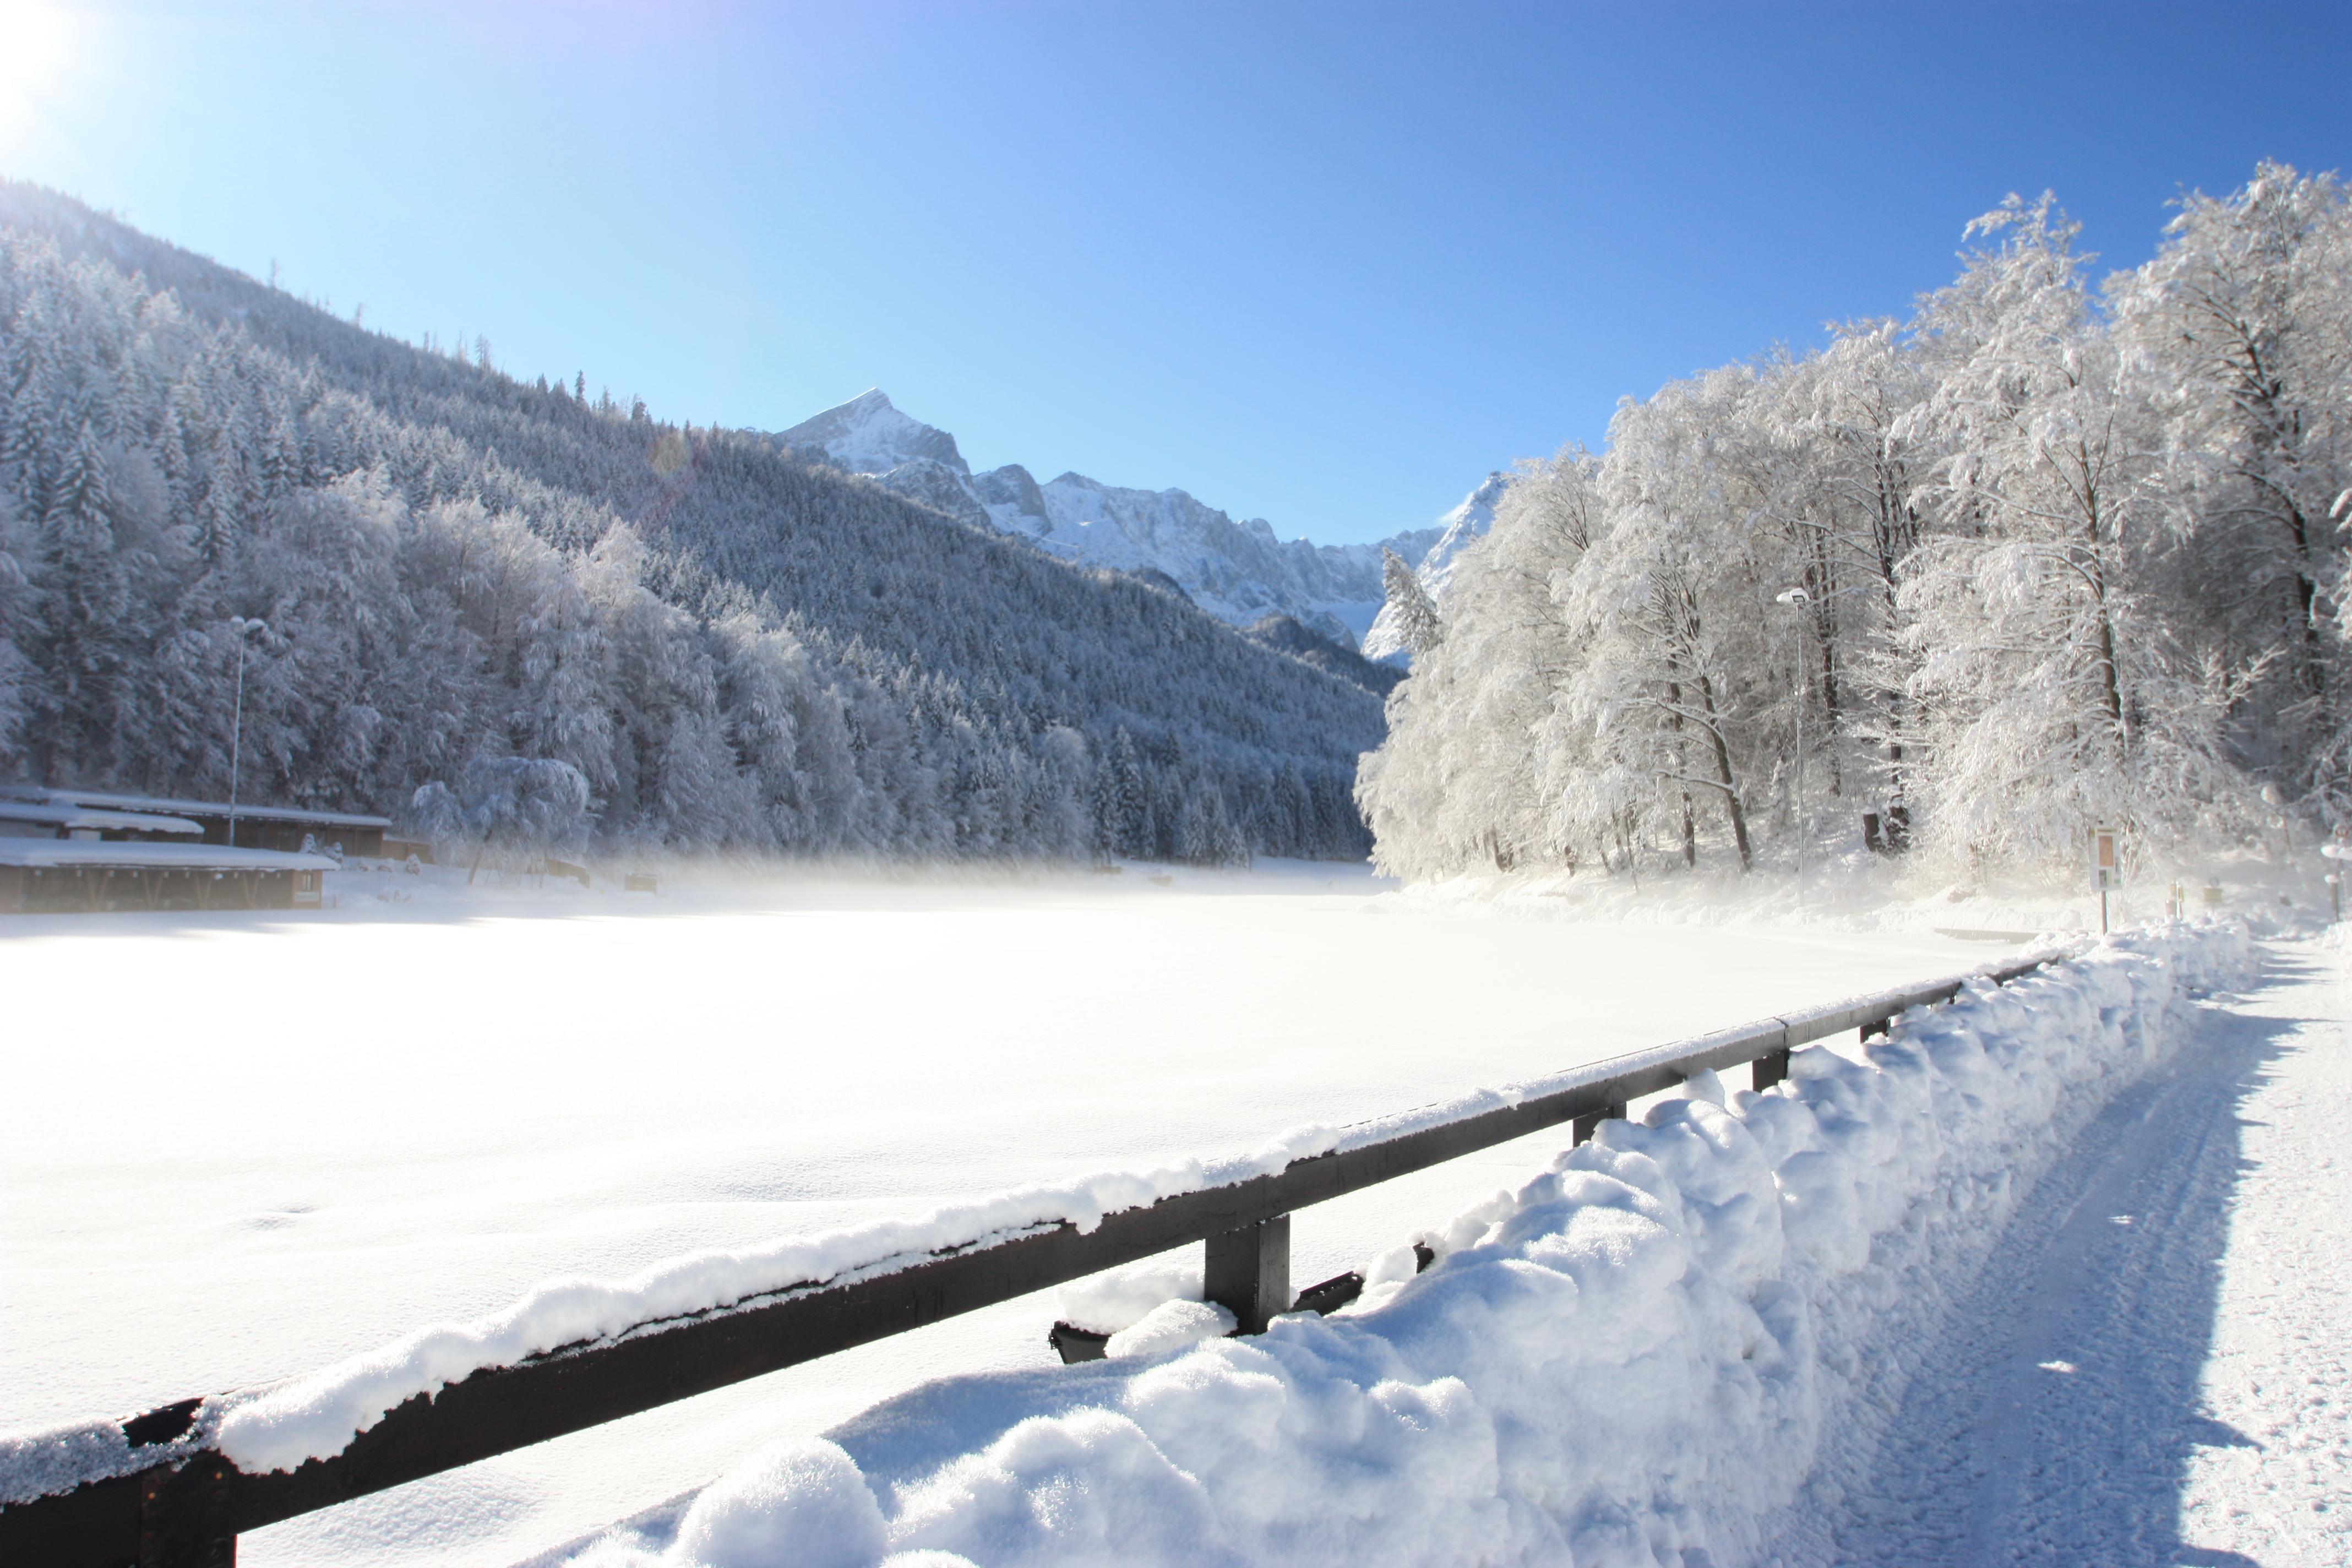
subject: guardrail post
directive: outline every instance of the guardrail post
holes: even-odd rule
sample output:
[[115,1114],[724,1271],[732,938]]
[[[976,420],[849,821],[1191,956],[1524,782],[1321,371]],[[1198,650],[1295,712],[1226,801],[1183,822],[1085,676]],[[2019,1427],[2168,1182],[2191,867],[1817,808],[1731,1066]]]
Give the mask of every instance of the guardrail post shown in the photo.
[[1790,1072],[1790,1048],[1782,1047],[1756,1058],[1751,1062],[1751,1086],[1755,1091],[1760,1093],[1787,1079]]
[[1203,1298],[1233,1311],[1242,1334],[1263,1333],[1272,1317],[1292,1310],[1289,1279],[1289,1215],[1284,1215],[1206,1239]]
[[1607,1103],[1601,1110],[1574,1118],[1571,1122],[1572,1142],[1578,1145],[1590,1141],[1596,1131],[1601,1122],[1606,1120],[1621,1120],[1626,1117],[1628,1108],[1626,1102],[1620,1100]]
[[177,1467],[151,1469],[141,1474],[137,1568],[235,1568],[237,1538],[230,1522],[227,1479],[228,1461],[218,1454],[202,1453]]

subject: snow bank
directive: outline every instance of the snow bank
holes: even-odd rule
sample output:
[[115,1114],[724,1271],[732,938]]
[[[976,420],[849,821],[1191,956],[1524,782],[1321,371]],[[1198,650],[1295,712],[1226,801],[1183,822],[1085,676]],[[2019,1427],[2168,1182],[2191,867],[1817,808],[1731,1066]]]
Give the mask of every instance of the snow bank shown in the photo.
[[1998,1235],[2013,1205],[2099,1104],[2185,1036],[2191,994],[2231,980],[2252,954],[2242,926],[2176,926],[2115,938],[2084,957],[2002,988],[1974,984],[1950,1005],[1906,1014],[1882,1042],[1796,1052],[1789,1080],[1769,1093],[1726,1092],[1708,1074],[1635,1122],[1612,1122],[1534,1179],[1424,1237],[1440,1260],[1415,1276],[1408,1246],[1375,1262],[1363,1300],[1334,1318],[1288,1317],[1253,1340],[1205,1338],[1198,1303],[1170,1303],[1136,1325],[1179,1346],[1050,1374],[987,1374],[931,1384],[836,1430],[834,1440],[756,1454],[697,1497],[667,1540],[616,1531],[577,1559],[582,1568],[823,1563],[846,1568],[948,1568],[951,1564],[1529,1562],[1719,1568],[1752,1556],[1769,1512],[1792,1498],[1871,1342],[1870,1324],[1899,1294],[1956,1282]]

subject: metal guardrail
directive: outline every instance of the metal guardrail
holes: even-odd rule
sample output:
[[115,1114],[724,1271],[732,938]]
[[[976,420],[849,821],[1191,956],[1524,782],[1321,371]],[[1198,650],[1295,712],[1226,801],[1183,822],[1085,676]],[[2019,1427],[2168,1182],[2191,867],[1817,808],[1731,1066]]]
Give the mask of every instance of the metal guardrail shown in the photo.
[[[639,1324],[619,1334],[562,1348],[407,1399],[335,1456],[286,1471],[247,1475],[215,1450],[184,1451],[204,1401],[188,1399],[121,1422],[131,1447],[171,1446],[169,1458],[137,1473],[82,1481],[71,1490],[0,1508],[0,1563],[31,1568],[232,1568],[237,1534],[1192,1244],[1206,1243],[1205,1297],[1231,1309],[1245,1333],[1294,1307],[1288,1282],[1288,1217],[1294,1211],[1566,1122],[1580,1142],[1633,1100],[1674,1088],[1696,1072],[1752,1064],[1758,1089],[1782,1080],[1792,1048],[1854,1028],[1870,1037],[1910,1007],[1947,1002],[1972,980],[2005,984],[2053,962],[2047,958],[1863,997],[1591,1065],[1547,1081],[1555,1086],[1515,1103],[1290,1163],[1283,1171],[1113,1214],[1088,1233],[1067,1222],[946,1251],[892,1271],[841,1283],[794,1287],[685,1318]],[[1349,1275],[1309,1289],[1297,1305],[1327,1312],[1354,1296]]]

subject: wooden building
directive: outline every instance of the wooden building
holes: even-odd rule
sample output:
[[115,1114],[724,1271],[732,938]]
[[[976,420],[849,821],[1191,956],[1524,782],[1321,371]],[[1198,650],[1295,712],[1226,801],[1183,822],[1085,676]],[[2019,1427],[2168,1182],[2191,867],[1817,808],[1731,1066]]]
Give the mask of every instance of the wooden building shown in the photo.
[[29,785],[0,785],[0,800],[90,810],[173,817],[196,824],[205,844],[229,846],[233,814],[235,847],[299,853],[308,840],[321,851],[338,846],[344,854],[380,857],[391,819],[378,816],[320,811],[240,803],[233,810],[228,804]]
[[114,910],[201,910],[315,909],[321,906],[324,873],[336,866],[326,856],[204,844],[16,837],[0,837],[0,913],[84,912]]

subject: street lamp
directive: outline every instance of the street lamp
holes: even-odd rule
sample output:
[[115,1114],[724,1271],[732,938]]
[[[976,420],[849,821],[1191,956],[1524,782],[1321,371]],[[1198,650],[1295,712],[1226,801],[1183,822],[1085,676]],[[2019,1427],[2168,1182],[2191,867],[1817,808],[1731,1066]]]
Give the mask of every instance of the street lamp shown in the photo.
[[[1796,752],[1795,804],[1797,839],[1797,894],[1799,913],[1803,911],[1806,875],[1806,847],[1807,826],[1804,798],[1805,755],[1802,738],[1802,728],[1806,687],[1801,630],[1796,658],[1796,689],[1795,748]],[[1800,585],[1783,591],[1776,596],[1776,602],[1795,610],[1812,602],[1811,594]]]
[[232,616],[229,623],[236,637],[237,658],[233,728],[232,773],[227,844],[234,847],[236,840],[241,748],[242,687],[247,636],[253,633],[268,631],[267,622],[261,619]]

